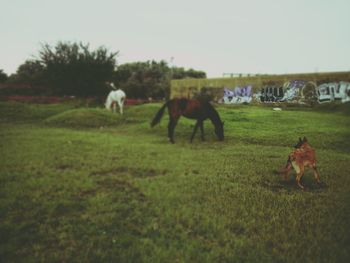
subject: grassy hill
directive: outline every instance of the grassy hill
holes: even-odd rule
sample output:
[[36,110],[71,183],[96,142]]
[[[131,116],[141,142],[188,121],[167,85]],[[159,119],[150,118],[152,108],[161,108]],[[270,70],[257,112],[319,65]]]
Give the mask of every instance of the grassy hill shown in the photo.
[[[348,175],[350,156],[350,120],[347,105],[339,107],[303,108],[286,107],[277,112],[268,107],[249,106],[217,107],[225,125],[225,142],[217,142],[210,121],[205,124],[206,142],[201,142],[198,135],[191,145],[189,140],[194,124],[192,120],[181,119],[175,131],[175,145],[167,142],[167,116],[153,129],[148,125],[161,104],[151,104],[127,107],[123,117],[97,108],[78,108],[69,104],[40,105],[0,102],[0,262],[241,262],[348,262],[350,257],[350,179]],[[298,138],[306,135],[311,145],[316,148],[322,184],[318,185],[309,169],[304,176],[305,192],[298,189],[292,176],[286,182],[275,172],[285,164],[288,155]]]

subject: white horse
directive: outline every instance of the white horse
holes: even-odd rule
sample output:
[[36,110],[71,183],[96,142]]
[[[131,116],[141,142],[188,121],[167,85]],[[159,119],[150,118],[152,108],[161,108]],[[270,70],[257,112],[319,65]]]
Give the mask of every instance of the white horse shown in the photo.
[[[126,95],[121,89],[117,89],[119,90],[112,90],[109,94],[106,101],[105,105],[106,109],[111,110],[112,104],[113,106],[113,112],[116,112],[116,103],[118,103],[120,114],[123,114],[123,108]],[[112,84],[110,85],[114,87],[114,85]]]

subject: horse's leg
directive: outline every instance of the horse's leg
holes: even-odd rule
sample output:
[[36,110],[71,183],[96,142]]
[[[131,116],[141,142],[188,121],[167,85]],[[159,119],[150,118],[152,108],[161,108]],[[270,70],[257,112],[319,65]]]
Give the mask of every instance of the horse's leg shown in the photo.
[[200,121],[199,125],[201,132],[201,140],[204,141],[205,140],[204,135],[203,121]]
[[171,143],[174,143],[174,130],[177,124],[178,119],[174,118],[173,118],[169,116],[170,118],[168,125],[168,137]]
[[119,109],[121,116],[123,113],[123,101],[122,98],[119,102],[118,100]]
[[197,131],[199,124],[200,126],[199,121],[197,121],[194,128],[193,132],[191,136],[190,141],[192,143],[194,137]]
[[113,102],[113,111],[115,114],[116,110],[116,102]]

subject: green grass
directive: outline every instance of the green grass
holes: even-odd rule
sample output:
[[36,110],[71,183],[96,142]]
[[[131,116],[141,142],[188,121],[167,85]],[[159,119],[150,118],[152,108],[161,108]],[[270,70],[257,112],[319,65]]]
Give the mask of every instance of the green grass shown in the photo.
[[[77,108],[71,104],[49,105],[37,105],[0,102],[0,262],[348,262],[350,258],[350,180],[349,174],[350,152],[350,130],[349,105],[310,108],[288,107],[279,112],[272,111],[270,107],[247,106],[217,107],[225,125],[225,142],[216,141],[211,123],[205,123],[206,141],[201,143],[198,133],[193,143],[188,142],[195,122],[181,118],[175,132],[176,145],[169,144],[166,136],[167,116],[153,130],[148,125],[161,104],[152,104],[127,107],[123,117],[97,108]],[[309,169],[304,176],[305,191],[298,190],[293,175],[287,183],[275,172],[285,164],[288,155],[298,138],[306,135],[311,145],[316,149],[322,184],[318,185]]]

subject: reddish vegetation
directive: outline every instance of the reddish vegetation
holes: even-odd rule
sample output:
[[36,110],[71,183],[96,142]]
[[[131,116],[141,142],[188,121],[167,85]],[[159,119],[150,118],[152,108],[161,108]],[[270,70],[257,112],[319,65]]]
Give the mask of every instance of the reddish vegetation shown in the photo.
[[125,104],[128,105],[136,105],[143,104],[149,102],[148,100],[136,99],[126,99]]
[[[12,101],[32,103],[38,103],[49,104],[60,103],[69,101],[73,102],[82,103],[88,105],[104,105],[107,96],[105,97],[86,97],[64,96],[40,96],[35,94],[44,94],[49,91],[47,88],[39,86],[33,86],[26,84],[4,84],[0,83],[0,101]],[[126,105],[137,105],[149,102],[148,100],[140,99],[133,99],[127,98],[125,102]]]
[[58,103],[71,100],[69,97],[64,97],[44,96],[26,96],[15,95],[11,96],[0,96],[0,101],[12,101],[23,102],[38,103],[42,103],[49,104]]
[[[0,96],[0,101],[14,101],[21,102],[36,103],[51,104],[64,102],[69,101],[83,101],[88,104],[96,102],[96,103],[100,103],[103,104],[103,100],[101,100],[101,98],[92,97],[84,98],[79,98],[72,96],[65,96],[61,97],[55,96],[26,96],[15,95],[11,96]],[[126,99],[126,105],[137,105],[145,103],[149,102],[147,100],[137,99]]]

